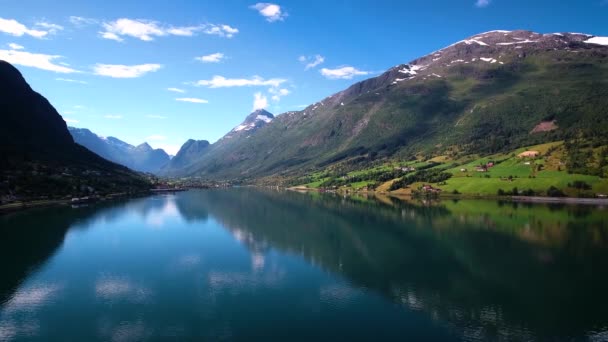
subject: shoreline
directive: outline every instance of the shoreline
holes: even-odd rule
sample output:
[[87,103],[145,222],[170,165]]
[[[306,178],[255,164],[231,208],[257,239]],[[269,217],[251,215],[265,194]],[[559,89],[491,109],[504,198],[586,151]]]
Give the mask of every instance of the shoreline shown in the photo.
[[556,197],[522,196],[511,196],[510,199],[516,202],[539,203],[550,203],[573,204],[580,204],[603,205],[608,205],[608,198],[587,198],[565,197]]
[[158,194],[158,192],[144,191],[145,192],[131,193],[130,194],[124,193],[119,193],[109,194],[98,199],[85,201],[76,203],[69,199],[40,200],[15,202],[6,204],[0,205],[0,215],[2,215],[18,211],[36,208],[52,207],[53,206],[90,204],[124,198],[132,198],[143,195],[147,195]]
[[[532,196],[506,196],[502,197],[496,196],[469,195],[463,194],[457,195],[447,194],[442,194],[437,197],[437,199],[442,200],[442,199],[449,200],[457,199],[464,200],[490,200],[497,201],[504,200],[522,203],[542,203],[549,204],[553,203],[560,204],[571,204],[594,205],[608,205],[608,198],[589,198],[567,197],[554,197]],[[399,199],[403,199],[403,197],[414,198],[410,195],[406,195],[398,193],[386,192],[377,192],[369,191],[363,192],[355,191],[346,193],[334,190],[322,190],[314,188],[309,188],[298,186],[296,187],[289,187],[284,189],[299,192],[337,193],[340,194],[357,195],[355,194],[379,195],[391,197]]]

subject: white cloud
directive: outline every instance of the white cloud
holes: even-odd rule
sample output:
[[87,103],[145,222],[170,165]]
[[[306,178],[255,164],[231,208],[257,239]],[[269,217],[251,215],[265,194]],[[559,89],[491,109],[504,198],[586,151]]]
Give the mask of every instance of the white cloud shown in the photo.
[[491,1],[492,0],[477,0],[475,4],[475,6],[479,8],[483,8],[489,6]]
[[213,35],[217,35],[221,37],[231,38],[236,34],[240,31],[239,30],[228,25],[223,25],[225,24],[219,25],[209,24],[205,26],[205,28],[203,32],[206,34]]
[[146,138],[146,140],[153,141],[162,141],[167,139],[167,137],[162,135],[151,135]]
[[58,55],[52,55],[32,53],[24,51],[10,50],[0,50],[0,60],[4,60],[12,64],[20,65],[30,67],[61,73],[74,73],[79,71],[74,69],[56,64],[54,64],[54,60],[63,57]]
[[98,22],[96,19],[83,17],[77,16],[70,16],[69,19],[70,23],[71,23],[76,26],[83,26],[97,24]]
[[249,7],[258,11],[260,15],[264,16],[268,22],[282,21],[289,15],[285,12],[283,12],[280,6],[276,4],[268,3],[258,3]]
[[130,65],[132,66],[124,65],[100,64],[96,64],[94,68],[94,74],[102,76],[106,76],[116,78],[135,78],[140,77],[150,72],[155,72],[161,68],[161,64],[152,64]]
[[281,97],[288,95],[291,92],[287,89],[283,88],[275,88],[273,87],[268,90],[269,93],[273,95],[272,96],[271,99],[274,101],[279,101]]
[[34,29],[29,28],[24,25],[13,19],[8,19],[0,18],[0,32],[20,37],[20,36],[27,35],[37,38],[42,38],[48,35],[50,32],[44,30]]
[[45,30],[49,34],[55,34],[59,31],[64,30],[63,26],[46,22],[37,22],[35,25],[36,28],[41,28]]
[[101,33],[103,38],[116,40],[121,38],[118,36],[130,36],[145,41],[150,41],[154,39],[153,36],[164,36],[168,34],[164,30],[160,28],[156,22],[147,20],[134,20],[126,18],[122,18],[115,21],[103,24],[105,31]]
[[68,118],[63,118],[66,123],[77,123],[80,121],[78,120]]
[[304,56],[300,56],[298,59],[301,63],[305,64],[305,70],[307,70],[311,68],[313,68],[321,64],[325,61],[324,57],[320,55],[316,55],[314,56],[308,57]]
[[329,79],[352,79],[354,76],[367,75],[371,73],[367,71],[362,71],[355,68],[351,66],[344,66],[344,67],[333,69],[323,68],[319,71],[322,75]]
[[215,75],[211,80],[200,80],[194,83],[195,86],[205,86],[211,88],[233,87],[254,86],[266,86],[279,87],[283,83],[287,81],[284,79],[272,78],[274,79],[265,79],[259,76],[254,76],[249,79],[228,79],[222,76]]
[[215,53],[198,57],[195,57],[195,59],[204,63],[217,63],[221,61],[225,57],[223,53],[218,53],[220,52],[216,53]]
[[15,50],[23,50],[24,48],[24,46],[14,43],[9,43],[8,45],[10,49]]
[[104,118],[109,119],[114,119],[119,120],[117,119],[121,119],[124,117],[121,115],[116,115],[108,114],[110,115],[105,115]]
[[56,78],[57,81],[60,81],[74,83],[84,84],[88,84],[88,82],[79,80],[64,78]]
[[204,99],[196,98],[177,98],[174,100],[184,102],[197,103],[204,104],[208,103],[208,101]]
[[264,109],[268,107],[268,102],[267,97],[262,94],[261,92],[258,92],[254,94],[253,110]]
[[192,36],[197,32],[201,30],[202,30],[201,26],[190,26],[188,27],[172,27],[167,29],[166,32],[171,35],[182,36]]
[[109,32],[100,32],[101,37],[105,39],[114,40],[120,42],[124,41],[124,39],[120,38],[117,34]]
[[100,32],[101,38],[119,41],[123,41],[126,36],[146,41],[152,41],[155,37],[170,36],[193,36],[199,32],[231,38],[234,34],[238,33],[238,29],[226,25],[204,24],[193,26],[176,27],[160,23],[156,21],[143,19],[137,19],[121,18],[114,21],[102,23],[104,31]]
[[186,91],[182,89],[173,87],[169,87],[171,88],[167,88],[168,91],[180,93],[185,93]]
[[168,118],[166,116],[158,115],[148,115],[145,117],[152,119],[164,119]]

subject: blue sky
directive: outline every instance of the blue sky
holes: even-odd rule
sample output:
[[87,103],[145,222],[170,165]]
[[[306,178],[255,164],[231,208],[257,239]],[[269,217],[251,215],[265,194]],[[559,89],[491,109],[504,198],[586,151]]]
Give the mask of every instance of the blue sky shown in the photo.
[[398,64],[405,63],[474,34],[496,29],[527,29],[541,33],[560,32],[579,32],[608,37],[608,1],[482,0],[373,1],[335,0],[284,1],[269,3],[250,1],[74,1],[28,0],[14,1],[0,0],[0,59],[7,59],[18,67],[35,90],[46,96],[70,125],[88,128],[101,135],[114,136],[133,144],[145,141],[174,153],[189,138],[215,141],[241,122],[253,108],[263,107],[275,114],[299,109]]

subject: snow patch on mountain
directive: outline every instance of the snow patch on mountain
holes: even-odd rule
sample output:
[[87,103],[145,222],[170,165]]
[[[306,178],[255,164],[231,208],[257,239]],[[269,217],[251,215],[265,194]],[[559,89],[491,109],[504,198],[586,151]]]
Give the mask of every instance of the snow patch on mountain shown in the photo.
[[591,38],[584,41],[584,43],[595,44],[608,46],[608,37],[601,37],[598,36]]

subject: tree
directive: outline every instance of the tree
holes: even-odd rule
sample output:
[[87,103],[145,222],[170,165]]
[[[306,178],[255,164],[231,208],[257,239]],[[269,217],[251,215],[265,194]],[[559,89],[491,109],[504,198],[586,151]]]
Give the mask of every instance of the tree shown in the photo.
[[565,197],[565,194],[559,189],[554,186],[551,186],[547,191],[547,196],[552,197]]

